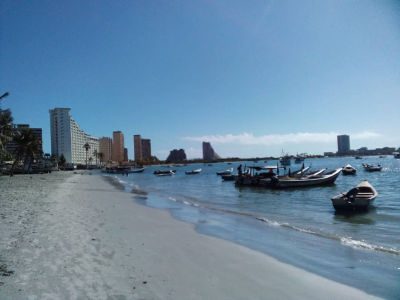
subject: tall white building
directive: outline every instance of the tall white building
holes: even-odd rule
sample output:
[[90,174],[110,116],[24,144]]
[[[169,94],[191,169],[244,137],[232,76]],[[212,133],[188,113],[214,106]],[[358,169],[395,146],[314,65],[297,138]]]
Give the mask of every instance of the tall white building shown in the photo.
[[63,154],[67,162],[67,163],[80,164],[86,164],[86,151],[84,147],[85,143],[89,143],[90,147],[87,155],[88,161],[92,161],[93,165],[96,160],[95,151],[99,152],[99,139],[88,134],[81,130],[75,120],[70,116],[70,108],[56,108],[49,110],[50,116],[51,146],[51,152],[58,157]]

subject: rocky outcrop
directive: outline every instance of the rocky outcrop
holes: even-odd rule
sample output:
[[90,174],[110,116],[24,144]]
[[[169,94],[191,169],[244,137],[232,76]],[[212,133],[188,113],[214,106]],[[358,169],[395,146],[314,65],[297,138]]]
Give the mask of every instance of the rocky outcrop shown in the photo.
[[185,153],[184,149],[175,149],[171,151],[167,159],[166,158],[166,162],[171,163],[177,163],[181,162],[186,161],[187,158]]

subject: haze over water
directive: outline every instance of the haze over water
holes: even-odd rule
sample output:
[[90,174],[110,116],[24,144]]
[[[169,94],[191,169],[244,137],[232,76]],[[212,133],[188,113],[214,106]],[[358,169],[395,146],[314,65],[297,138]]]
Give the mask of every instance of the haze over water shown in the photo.
[[[232,167],[236,169],[238,163],[229,164],[219,163],[211,166],[200,164],[174,168],[178,171],[174,177],[157,177],[151,173],[160,167],[148,167],[143,174],[116,175],[129,192],[132,188],[148,192],[147,196],[137,196],[137,201],[146,205],[169,210],[177,218],[194,224],[199,232],[212,235],[235,242],[271,255],[281,260],[343,283],[362,289],[370,293],[389,299],[398,299],[400,292],[400,215],[400,204],[397,189],[400,183],[400,161],[390,156],[385,158],[371,157],[359,161],[352,158],[338,158],[306,159],[305,164],[313,169],[327,168],[334,169],[350,163],[357,168],[357,176],[339,176],[334,186],[287,190],[271,190],[259,188],[238,188],[231,182],[223,182],[216,172]],[[335,195],[346,191],[366,178],[377,190],[379,194],[374,206],[369,212],[355,215],[336,214],[329,198]],[[363,170],[361,163],[379,163],[384,167],[382,172],[368,173]],[[201,167],[203,171],[200,175],[188,176],[183,172]],[[301,166],[292,164],[291,169],[297,169]],[[276,161],[270,161],[267,165],[275,165]],[[253,162],[242,162],[252,166]],[[257,165],[266,165],[260,161]]]

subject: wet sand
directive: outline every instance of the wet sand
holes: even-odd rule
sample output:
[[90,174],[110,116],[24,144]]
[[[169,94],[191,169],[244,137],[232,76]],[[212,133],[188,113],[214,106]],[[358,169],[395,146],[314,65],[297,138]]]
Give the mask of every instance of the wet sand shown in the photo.
[[[168,212],[150,208],[136,203],[131,193],[124,192],[117,182],[104,180],[101,176],[58,173],[42,175],[0,178],[0,231],[1,235],[0,252],[0,299],[376,299],[363,292],[280,262],[271,257],[230,242],[199,234],[194,229],[192,225],[173,219]],[[143,202],[146,195],[141,195]]]

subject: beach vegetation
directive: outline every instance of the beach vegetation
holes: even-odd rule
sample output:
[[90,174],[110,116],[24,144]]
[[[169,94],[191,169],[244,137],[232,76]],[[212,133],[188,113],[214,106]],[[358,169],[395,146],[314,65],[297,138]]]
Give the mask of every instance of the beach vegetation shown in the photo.
[[95,159],[95,164],[97,168],[98,160],[98,152],[96,148],[93,152],[93,155]]
[[12,140],[13,130],[12,132],[13,124],[13,119],[12,115],[11,110],[7,109],[5,110],[0,110],[0,161],[4,161],[7,157],[7,153],[5,149],[5,145]]
[[28,128],[21,129],[23,130],[15,132],[13,137],[13,141],[16,145],[16,149],[14,155],[14,162],[12,166],[10,175],[12,176],[17,165],[22,163],[24,171],[29,173],[31,170],[32,164],[36,156],[42,155],[41,151],[40,142],[38,138],[35,135],[32,129]]
[[103,165],[104,154],[102,152],[98,152],[97,155],[101,165],[102,163]]
[[61,154],[58,160],[58,164],[60,167],[64,167],[66,163],[66,159],[64,155],[62,154]]
[[88,152],[90,148],[90,147],[89,143],[86,142],[83,147],[85,149],[86,153],[86,169],[88,165]]

